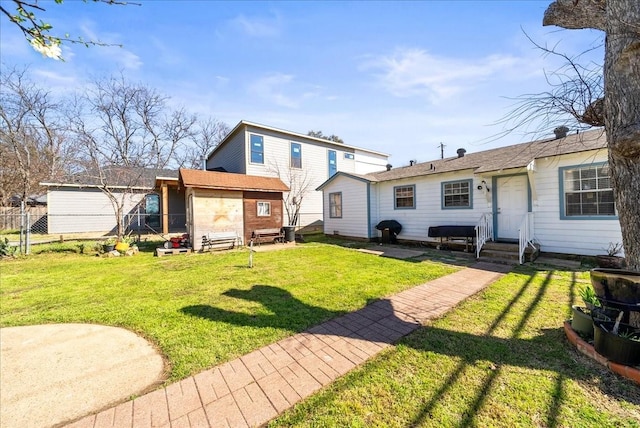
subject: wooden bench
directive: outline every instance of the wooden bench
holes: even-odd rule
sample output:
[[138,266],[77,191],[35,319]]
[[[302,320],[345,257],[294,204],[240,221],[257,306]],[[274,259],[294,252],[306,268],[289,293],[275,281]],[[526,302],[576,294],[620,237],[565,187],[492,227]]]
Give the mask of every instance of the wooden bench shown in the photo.
[[284,242],[284,233],[281,228],[269,228],[267,229],[257,229],[253,231],[251,239],[259,244],[262,242]]
[[201,251],[205,251],[208,247],[209,250],[216,249],[232,249],[239,243],[239,239],[238,235],[234,232],[211,232],[202,236],[202,244]]

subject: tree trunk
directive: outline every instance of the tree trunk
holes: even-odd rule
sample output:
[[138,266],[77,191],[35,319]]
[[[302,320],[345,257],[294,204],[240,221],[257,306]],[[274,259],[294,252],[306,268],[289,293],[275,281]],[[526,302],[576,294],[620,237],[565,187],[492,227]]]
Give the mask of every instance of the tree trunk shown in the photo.
[[606,34],[604,74],[605,88],[605,100],[604,113],[609,152],[609,161],[614,192],[620,223],[626,260],[629,269],[640,271],[640,73],[640,0],[557,0],[551,4],[545,13],[543,25],[554,25],[568,29],[589,28],[604,30]]
[[608,1],[606,9],[606,39],[604,77],[605,81],[605,125],[609,149],[609,160],[616,203],[622,232],[624,249],[628,267],[640,272],[640,3],[636,0]]

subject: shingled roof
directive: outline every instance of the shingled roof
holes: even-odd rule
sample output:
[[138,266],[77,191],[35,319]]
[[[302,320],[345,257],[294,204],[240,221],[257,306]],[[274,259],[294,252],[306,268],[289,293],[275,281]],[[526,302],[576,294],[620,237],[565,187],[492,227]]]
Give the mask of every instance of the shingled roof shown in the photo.
[[280,192],[286,192],[290,189],[284,184],[280,178],[274,177],[268,177],[254,176],[242,174],[188,169],[180,169],[180,181],[187,187],[192,187],[223,190],[263,191]]
[[384,171],[367,174],[365,177],[372,181],[386,181],[412,177],[436,174],[455,171],[470,170],[478,174],[525,167],[533,160],[541,158],[606,148],[607,144],[605,130],[595,130],[577,134],[573,134],[563,138],[548,140],[541,140],[513,145],[464,155],[463,157],[454,157],[419,163],[412,166],[402,167]]
[[178,170],[146,168],[131,167],[109,166],[99,170],[89,171],[67,176],[56,182],[44,182],[40,185],[56,187],[100,187],[105,184],[111,188],[154,189],[157,178],[177,180],[178,176]]

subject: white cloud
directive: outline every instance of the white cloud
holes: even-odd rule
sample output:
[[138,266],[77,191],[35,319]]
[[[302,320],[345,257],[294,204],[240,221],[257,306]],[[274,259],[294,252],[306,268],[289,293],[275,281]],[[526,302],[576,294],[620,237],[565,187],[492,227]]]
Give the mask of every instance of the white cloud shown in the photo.
[[379,83],[385,90],[398,97],[426,96],[431,102],[435,104],[469,89],[481,82],[494,78],[498,75],[512,78],[519,76],[522,69],[531,70],[529,60],[509,55],[494,54],[483,58],[470,60],[451,57],[434,56],[423,49],[399,49],[394,54],[369,59],[360,66],[363,71],[374,70]]
[[0,51],[2,54],[2,58],[3,62],[10,57],[26,58],[31,57],[35,57],[35,51],[30,47],[29,43],[21,32],[17,31],[7,23],[3,23],[4,25],[2,32],[2,37],[0,37]]
[[186,59],[182,52],[174,48],[159,37],[152,36],[150,39],[150,43],[153,47],[154,54],[156,59],[161,63],[165,65],[172,66],[178,66],[184,63]]
[[279,35],[281,31],[281,25],[280,18],[277,16],[270,18],[252,17],[248,17],[244,15],[239,15],[231,21],[232,26],[249,36],[254,37],[274,37]]
[[85,22],[80,27],[85,35],[85,40],[89,40],[113,46],[99,46],[93,47],[104,61],[117,64],[121,68],[127,70],[137,70],[141,68],[143,63],[139,56],[126,48],[117,45],[122,45],[122,38],[119,34],[113,33],[104,33],[101,37],[93,28],[96,23],[90,22]]
[[82,81],[75,72],[70,72],[69,68],[64,67],[55,67],[57,71],[53,71],[50,64],[47,64],[47,68],[33,68],[31,72],[34,79],[40,85],[57,96],[64,97],[68,96],[73,91],[82,91],[82,89],[86,84],[86,82]]
[[273,73],[257,80],[249,86],[249,90],[251,93],[271,102],[278,106],[290,108],[297,108],[299,105],[299,101],[285,94],[284,90],[288,85],[294,81],[294,76],[289,74],[277,73]]
[[231,79],[228,77],[220,75],[217,75],[213,77],[218,86],[227,86]]

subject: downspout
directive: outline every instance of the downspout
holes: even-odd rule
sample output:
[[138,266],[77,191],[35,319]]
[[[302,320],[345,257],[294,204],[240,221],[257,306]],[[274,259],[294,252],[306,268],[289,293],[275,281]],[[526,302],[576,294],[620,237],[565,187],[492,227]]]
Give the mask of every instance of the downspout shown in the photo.
[[536,206],[537,204],[537,192],[535,182],[534,175],[536,171],[536,163],[534,158],[527,166],[527,171],[529,186],[531,193],[531,199]]
[[368,182],[366,183],[367,187],[367,225],[368,237],[369,241],[372,237],[372,233],[371,214],[371,184],[372,183]]
[[168,201],[168,184],[163,182],[161,186],[162,196],[162,226],[163,234],[169,234],[169,224]]

